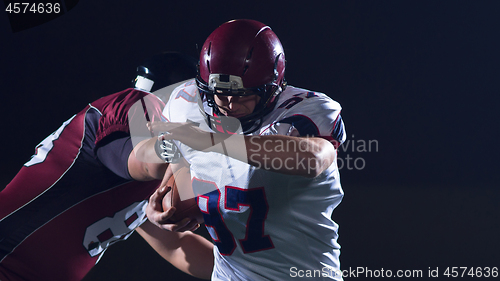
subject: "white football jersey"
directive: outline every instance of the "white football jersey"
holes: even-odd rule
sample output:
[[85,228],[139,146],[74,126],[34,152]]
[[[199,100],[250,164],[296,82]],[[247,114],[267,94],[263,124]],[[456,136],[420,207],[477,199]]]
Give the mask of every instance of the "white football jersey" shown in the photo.
[[[331,218],[334,208],[341,202],[343,195],[336,161],[324,172],[316,178],[285,175],[256,167],[230,157],[230,150],[226,154],[194,151],[186,145],[176,142],[186,160],[190,163],[193,188],[200,208],[204,214],[205,224],[214,242],[215,266],[211,280],[281,280],[303,278],[307,280],[342,280],[339,261],[340,247],[337,241],[338,226]],[[341,106],[324,94],[289,86],[281,94],[274,110],[263,118],[261,125],[252,135],[266,135],[319,136],[330,140],[337,146],[345,140],[345,131],[340,114]],[[164,117],[171,122],[195,122],[206,131],[212,131],[206,123],[197,102],[199,97],[194,80],[175,88],[164,110]],[[277,167],[281,165],[292,168],[296,165],[309,165],[297,159],[282,162],[270,159],[266,165]],[[205,111],[211,112],[211,108],[204,102]],[[240,150],[245,150],[243,141]],[[289,144],[283,143],[283,150]]]

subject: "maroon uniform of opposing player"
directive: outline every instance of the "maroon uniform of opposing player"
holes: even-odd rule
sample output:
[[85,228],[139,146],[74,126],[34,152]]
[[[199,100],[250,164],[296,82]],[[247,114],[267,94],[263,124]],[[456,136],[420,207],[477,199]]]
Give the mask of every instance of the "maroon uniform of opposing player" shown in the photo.
[[[155,96],[139,91],[130,89],[101,99],[88,105],[85,109],[68,120],[56,131],[39,144],[34,155],[0,194],[1,216],[0,227],[0,277],[5,274],[5,279],[41,280],[40,276],[53,276],[54,280],[79,280],[92,268],[106,247],[119,239],[125,239],[131,234],[132,230],[143,222],[144,218],[143,208],[148,197],[159,186],[159,181],[137,182],[124,172],[114,172],[103,164],[96,155],[101,145],[105,149],[105,142],[116,135],[128,133],[127,111],[139,99],[148,99],[154,102]],[[131,153],[132,145],[122,147]],[[157,100],[157,108],[162,108]]]
[[[135,159],[129,129],[129,116],[145,113],[141,105],[135,113],[132,106],[138,103],[147,104],[147,114],[151,122],[159,120],[164,103],[151,93],[134,89],[128,89],[99,99],[91,103],[64,123],[36,147],[35,155],[24,165],[16,176],[0,193],[0,280],[56,280],[72,281],[81,280],[98,261],[108,246],[120,240],[127,239],[135,229],[166,259],[185,272],[201,277],[209,277],[211,270],[212,244],[201,237],[190,232],[178,233],[164,231],[145,222],[145,209],[148,198],[158,187],[168,164],[157,164],[156,174],[147,174],[141,165],[148,165]],[[183,255],[198,255],[207,261],[193,269],[188,269],[183,258],[177,258],[170,252],[163,256],[162,250],[169,251],[169,247],[184,250],[181,237],[192,236],[191,245],[198,248],[186,250]]]

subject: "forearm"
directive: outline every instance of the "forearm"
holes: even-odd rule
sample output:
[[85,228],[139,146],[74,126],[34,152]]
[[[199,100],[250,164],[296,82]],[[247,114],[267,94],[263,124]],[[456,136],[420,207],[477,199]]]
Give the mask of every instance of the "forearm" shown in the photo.
[[[227,154],[232,157],[256,167],[285,174],[296,175],[300,175],[308,177],[314,177],[322,173],[325,169],[329,167],[335,159],[336,151],[333,145],[329,142],[321,138],[313,137],[296,137],[281,135],[253,136],[228,137],[220,134],[212,134],[214,145],[211,150],[220,153]],[[241,149],[244,145],[245,149]]]
[[172,232],[163,230],[155,226],[148,221],[136,230],[156,252],[173,265],[182,271],[196,277],[206,279],[210,279],[213,267],[213,244],[201,236],[188,231],[184,232]]
[[175,139],[197,151],[221,153],[259,168],[286,174],[314,177],[320,174],[334,162],[336,158],[336,150],[332,143],[322,138],[316,137],[299,137],[280,135],[252,136],[248,136],[236,134],[232,135],[206,132],[190,123],[162,123],[157,125],[157,131],[170,132],[162,137],[164,139]]
[[128,164],[129,172],[132,178],[139,181],[158,180],[162,180],[168,167],[168,163],[166,163],[159,158],[156,154],[154,149],[154,145],[156,141],[156,138],[152,138],[147,140],[142,141],[135,146],[129,157]]

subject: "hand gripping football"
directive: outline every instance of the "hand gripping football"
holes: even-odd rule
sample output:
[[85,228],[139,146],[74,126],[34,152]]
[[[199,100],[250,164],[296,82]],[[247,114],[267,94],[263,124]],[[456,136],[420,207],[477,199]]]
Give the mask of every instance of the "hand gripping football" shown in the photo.
[[[199,209],[196,198],[192,190],[190,171],[188,167],[183,167],[178,170],[174,171],[174,173],[167,182],[167,187],[171,187],[171,189],[164,197],[162,203],[163,209],[165,210],[173,206],[176,210],[173,215],[168,220],[173,223],[180,221],[185,218],[188,217],[192,219],[196,219],[200,224],[204,222],[203,215]],[[181,201],[181,197],[187,199]]]

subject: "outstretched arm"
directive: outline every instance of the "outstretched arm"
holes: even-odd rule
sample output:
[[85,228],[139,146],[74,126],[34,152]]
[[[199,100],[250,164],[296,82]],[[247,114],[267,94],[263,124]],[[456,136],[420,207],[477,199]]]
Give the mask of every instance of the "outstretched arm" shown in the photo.
[[147,220],[146,222],[136,229],[137,231],[145,240],[154,249],[166,260],[182,271],[196,277],[206,279],[210,279],[214,263],[213,259],[213,244],[201,236],[189,231],[183,232],[176,232],[166,231],[157,227]]
[[[332,143],[320,137],[299,137],[280,135],[270,135],[266,136],[245,136],[245,141],[247,152],[248,163],[259,168],[292,175],[301,175],[307,177],[315,177],[319,175],[331,165],[336,158],[336,150]],[[276,166],[273,161],[277,161],[281,164]]]
[[[242,161],[259,168],[285,174],[296,175],[301,175],[307,177],[316,177],[329,167],[335,161],[337,151],[332,143],[320,137],[300,137],[281,135],[249,136],[233,136],[225,134],[211,133],[202,130],[192,123],[163,123],[154,124],[156,131],[166,131],[170,133],[162,136],[163,139],[175,139],[199,151],[210,151],[225,154],[235,159]],[[281,165],[274,164],[279,162]]]

